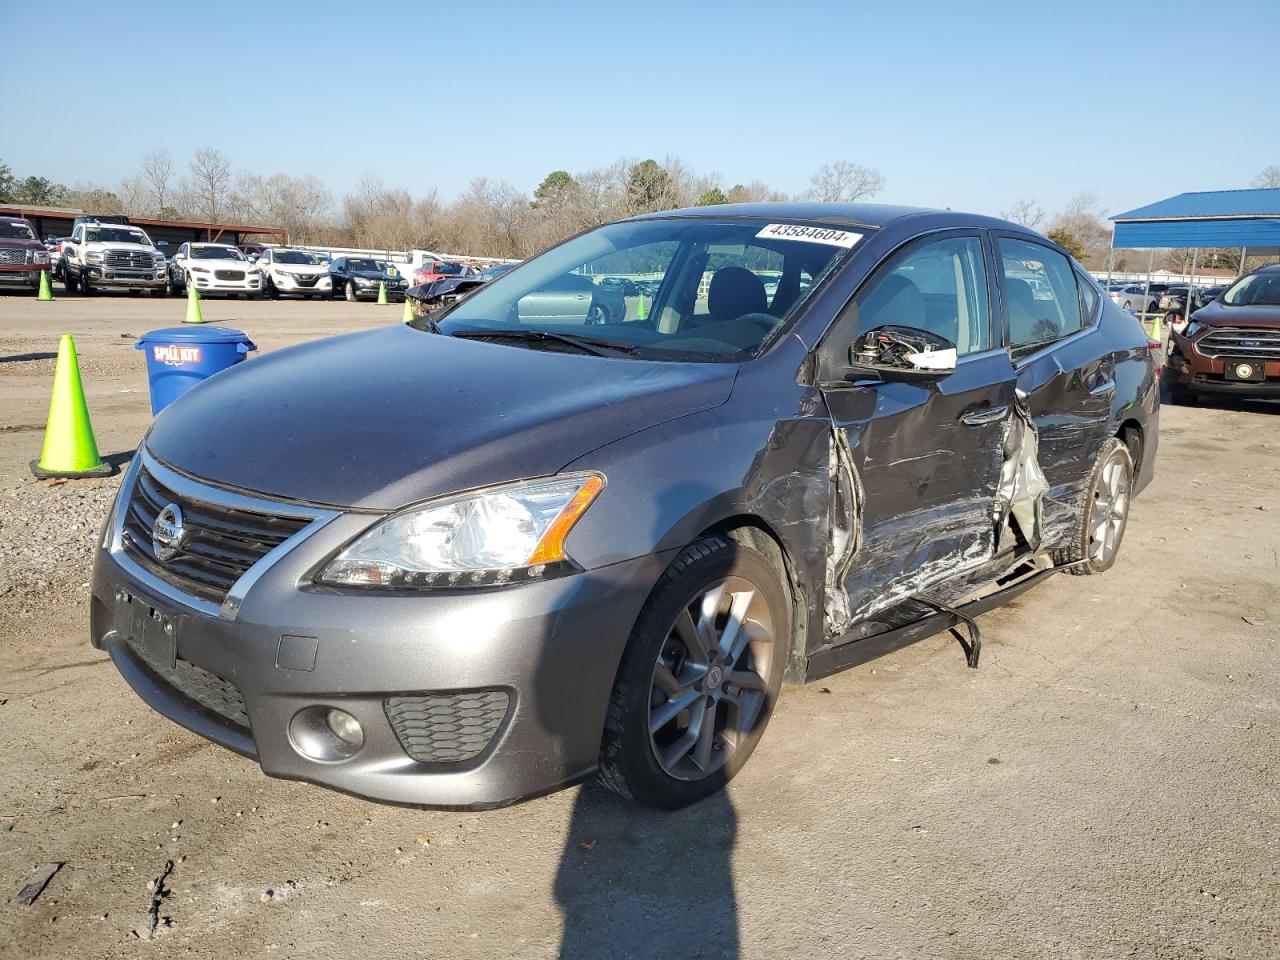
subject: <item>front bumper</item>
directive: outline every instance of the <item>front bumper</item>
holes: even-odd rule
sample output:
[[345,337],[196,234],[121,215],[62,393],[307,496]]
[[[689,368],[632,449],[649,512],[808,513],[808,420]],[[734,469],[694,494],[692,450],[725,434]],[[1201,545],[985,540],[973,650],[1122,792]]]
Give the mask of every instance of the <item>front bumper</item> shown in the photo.
[[81,267],[81,275],[88,278],[94,287],[105,288],[109,287],[145,289],[160,289],[166,286],[166,268],[161,266],[153,270],[137,270],[107,267],[100,264],[89,263]]
[[46,267],[14,266],[0,267],[0,285],[11,286],[33,286],[38,285],[40,271]]
[[314,282],[310,283],[288,275],[276,273],[272,275],[272,281],[278,291],[282,294],[315,295],[322,294],[328,296],[332,291],[332,281],[327,275],[320,275]]
[[[355,284],[355,295],[358,300],[377,300],[379,284],[375,282],[367,285]],[[389,282],[386,287],[387,300],[404,301],[408,284],[393,285]]]
[[261,277],[248,277],[238,280],[232,280],[220,279],[211,274],[203,275],[192,272],[190,279],[201,293],[227,293],[250,294],[260,292],[263,288],[263,281]]
[[[128,683],[151,707],[190,730],[256,760],[270,776],[307,781],[374,800],[412,805],[479,808],[497,806],[556,789],[589,775],[596,766],[606,710],[623,647],[650,589],[666,563],[657,555],[556,579],[499,588],[394,595],[316,587],[311,580],[315,565],[370,524],[369,516],[339,515],[273,564],[248,591],[233,618],[179,603],[119,554],[102,548],[96,557],[91,606],[91,641],[109,654]],[[464,761],[415,761],[393,724],[391,698],[473,695],[491,691],[505,693],[505,709],[482,750]],[[310,759],[298,744],[295,716],[317,707],[342,709],[358,719],[365,743],[355,755],[338,761]],[[128,637],[128,605],[137,602],[174,618],[179,677],[150,661]]]
[[1192,341],[1175,328],[1166,367],[1179,387],[1195,392],[1241,396],[1270,397],[1280,396],[1280,359],[1243,358],[1248,362],[1262,368],[1264,380],[1256,381],[1230,379],[1227,375],[1228,364],[1235,358],[1224,356],[1207,357],[1196,350]]

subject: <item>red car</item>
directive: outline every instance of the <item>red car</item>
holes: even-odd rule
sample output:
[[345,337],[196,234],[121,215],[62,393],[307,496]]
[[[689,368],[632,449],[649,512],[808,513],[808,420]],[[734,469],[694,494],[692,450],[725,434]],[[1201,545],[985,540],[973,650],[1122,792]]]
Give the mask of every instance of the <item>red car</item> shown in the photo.
[[34,290],[39,289],[40,273],[49,269],[50,257],[44,245],[39,242],[30,223],[24,218],[0,216],[0,285],[13,286],[27,286]]
[[447,277],[467,276],[467,269],[463,264],[443,261],[425,261],[421,267],[413,273],[413,285],[429,284],[437,280]]

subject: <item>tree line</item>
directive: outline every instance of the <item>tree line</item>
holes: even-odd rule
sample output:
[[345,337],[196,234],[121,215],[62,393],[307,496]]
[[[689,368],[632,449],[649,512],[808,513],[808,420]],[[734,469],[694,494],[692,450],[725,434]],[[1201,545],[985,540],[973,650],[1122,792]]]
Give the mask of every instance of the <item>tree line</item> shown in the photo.
[[[315,176],[280,173],[265,175],[234,169],[227,155],[209,145],[196,150],[182,167],[166,149],[152,150],[143,157],[137,170],[113,188],[91,183],[67,187],[40,176],[17,177],[0,161],[0,202],[81,208],[89,213],[120,213],[137,217],[284,227],[293,242],[390,250],[415,248],[522,259],[579,231],[623,217],[686,206],[791,199],[851,201],[871,199],[884,190],[885,178],[879,169],[845,160],[824,163],[811,175],[808,189],[793,197],[758,180],[728,185],[715,173],[698,173],[677,157],[637,160],[619,159],[608,165],[574,173],[561,169],[550,172],[530,194],[504,182],[477,177],[455,201],[442,200],[434,189],[416,197],[403,187],[388,186],[371,173],[347,194],[337,197]],[[1076,194],[1059,212],[1048,216],[1035,200],[1020,199],[998,216],[1044,232],[1092,269],[1106,268],[1112,232],[1095,193]],[[1239,268],[1239,251],[1202,251],[1199,265]],[[1190,266],[1191,250],[1160,251],[1157,266],[1185,271]],[[1146,269],[1146,253],[1116,250],[1116,270]],[[1280,164],[1265,168],[1253,182],[1256,187],[1280,187]]]

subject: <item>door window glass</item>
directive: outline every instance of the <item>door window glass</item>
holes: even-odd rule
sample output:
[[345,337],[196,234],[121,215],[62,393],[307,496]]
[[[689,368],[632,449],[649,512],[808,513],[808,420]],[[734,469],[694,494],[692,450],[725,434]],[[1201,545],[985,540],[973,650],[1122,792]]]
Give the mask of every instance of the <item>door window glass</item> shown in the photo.
[[1081,308],[1072,267],[1065,256],[1036,243],[1000,237],[997,242],[1004,276],[1004,289],[1011,347],[1015,350],[1056,340],[1081,330]]
[[1096,283],[1089,278],[1077,272],[1077,283],[1080,293],[1081,309],[1085,324],[1091,324],[1102,296],[1101,295]]
[[954,342],[960,355],[982,351],[991,347],[989,310],[983,252],[977,237],[954,237],[923,244],[913,248],[901,256],[887,273],[881,273],[858,298],[858,325],[861,333],[886,325],[904,326],[928,331]]

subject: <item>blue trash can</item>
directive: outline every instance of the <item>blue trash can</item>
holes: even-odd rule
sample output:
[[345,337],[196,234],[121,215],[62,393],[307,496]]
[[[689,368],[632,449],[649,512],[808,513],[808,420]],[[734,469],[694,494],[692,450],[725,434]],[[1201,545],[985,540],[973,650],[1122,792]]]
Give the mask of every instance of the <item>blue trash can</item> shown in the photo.
[[151,404],[153,416],[197,384],[222,370],[242,361],[256,347],[243,331],[213,326],[195,325],[160,329],[144,333],[135,344],[135,348],[146,352]]

